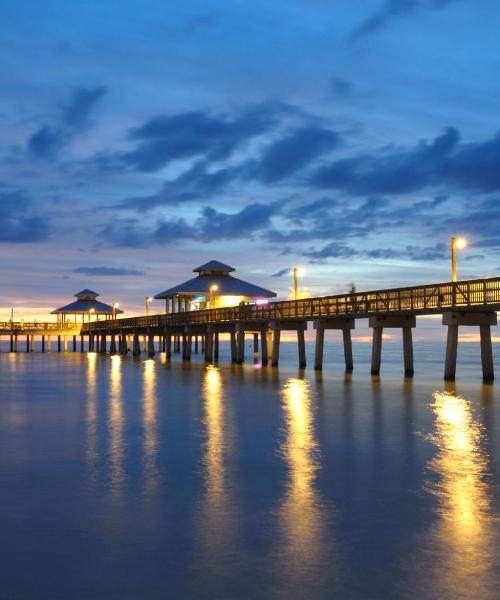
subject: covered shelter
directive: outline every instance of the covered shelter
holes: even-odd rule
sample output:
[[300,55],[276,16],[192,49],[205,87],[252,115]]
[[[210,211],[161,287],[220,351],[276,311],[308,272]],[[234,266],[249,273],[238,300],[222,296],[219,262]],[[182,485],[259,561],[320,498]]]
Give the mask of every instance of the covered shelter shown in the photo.
[[121,314],[124,312],[116,307],[118,305],[109,305],[101,302],[96,299],[99,294],[89,289],[85,289],[75,294],[77,300],[69,304],[52,311],[51,314],[56,314],[58,323],[62,324],[69,321],[67,315],[74,315],[74,322],[77,323],[80,316],[83,324],[85,321],[98,320],[100,316],[104,316],[104,319],[113,319],[117,314]]
[[199,275],[185,282],[170,288],[154,296],[155,299],[163,299],[166,303],[166,313],[232,306],[236,306],[242,303],[265,303],[270,297],[276,297],[276,293],[272,291],[234,277],[230,273],[235,272],[234,268],[215,260],[211,261],[192,270]]

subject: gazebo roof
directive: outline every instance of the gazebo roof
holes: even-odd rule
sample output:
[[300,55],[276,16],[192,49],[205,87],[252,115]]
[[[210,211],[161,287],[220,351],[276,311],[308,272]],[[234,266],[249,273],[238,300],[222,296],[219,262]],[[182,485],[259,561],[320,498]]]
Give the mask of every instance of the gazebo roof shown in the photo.
[[113,309],[111,305],[106,304],[96,300],[96,298],[99,294],[90,290],[86,289],[76,294],[77,300],[69,304],[52,311],[51,314],[78,314],[87,313],[93,310],[94,314],[117,314],[121,314],[124,312],[117,308]]
[[192,296],[201,295],[209,295],[211,286],[217,286],[216,296],[240,296],[270,298],[276,296],[275,292],[269,290],[234,277],[228,273],[235,270],[235,269],[218,261],[213,260],[193,270],[195,272],[199,272],[198,276],[185,282],[164,291],[154,296],[157,299],[166,299],[180,294]]
[[208,271],[212,272],[227,273],[235,271],[235,269],[230,266],[215,260],[211,260],[203,265],[193,269],[193,272],[199,272],[200,274]]

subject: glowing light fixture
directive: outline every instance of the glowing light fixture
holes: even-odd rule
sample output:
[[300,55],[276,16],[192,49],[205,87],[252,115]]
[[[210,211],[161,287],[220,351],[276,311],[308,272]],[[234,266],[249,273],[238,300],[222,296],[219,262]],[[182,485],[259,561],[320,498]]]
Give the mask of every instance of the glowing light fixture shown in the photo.
[[116,310],[119,306],[119,303],[114,303],[112,306],[113,311],[112,312],[112,316],[114,321],[116,318]]
[[299,297],[299,291],[298,278],[304,274],[304,270],[298,267],[294,267],[293,270],[293,290],[294,300],[297,300]]
[[146,317],[149,317],[149,305],[152,301],[154,299],[150,296],[147,296],[145,299],[146,313]]
[[210,293],[209,298],[209,302],[210,308],[213,308],[214,299],[215,293],[216,292],[218,291],[218,285],[214,284],[210,286],[209,291]]
[[451,260],[452,280],[453,282],[457,281],[457,249],[463,249],[467,247],[467,239],[462,238],[451,237]]

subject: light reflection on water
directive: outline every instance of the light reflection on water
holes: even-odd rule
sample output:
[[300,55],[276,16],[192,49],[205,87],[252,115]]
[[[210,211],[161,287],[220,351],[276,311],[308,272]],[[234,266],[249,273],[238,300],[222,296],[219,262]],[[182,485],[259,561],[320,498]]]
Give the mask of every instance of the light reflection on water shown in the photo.
[[204,441],[202,456],[204,487],[203,495],[197,519],[198,543],[197,554],[201,564],[200,576],[207,588],[218,597],[224,591],[223,579],[229,575],[233,556],[233,543],[236,533],[237,523],[231,491],[230,473],[226,464],[229,456],[237,451],[234,445],[232,422],[227,409],[223,380],[220,369],[214,365],[208,365],[203,372],[202,390]]
[[436,574],[432,584],[438,594],[453,591],[456,598],[469,598],[472,589],[477,598],[494,598],[493,571],[495,565],[494,524],[491,509],[490,485],[491,477],[489,458],[485,452],[483,430],[473,414],[471,402],[451,392],[435,392],[431,406],[435,417],[435,430],[427,437],[437,447],[437,452],[427,465],[436,478],[426,484],[426,488],[437,498],[437,523],[431,530],[428,542],[434,563],[431,570]]
[[97,462],[99,458],[98,449],[98,437],[97,439],[98,423],[97,388],[96,383],[96,365],[97,353],[86,353],[87,364],[86,383],[87,394],[86,403],[86,462],[88,470],[89,481],[95,485],[96,481],[96,474]]
[[109,393],[108,424],[110,437],[109,442],[110,493],[113,500],[117,500],[121,496],[125,479],[124,462],[124,451],[123,428],[124,426],[122,388],[122,358],[118,355],[110,356],[110,386]]
[[321,568],[327,551],[327,542],[324,535],[324,505],[315,486],[317,472],[320,467],[318,443],[315,438],[313,412],[309,382],[305,379],[289,378],[281,391],[285,425],[285,439],[282,450],[283,456],[288,468],[288,479],[285,496],[279,510],[281,535],[279,555],[276,560],[281,581],[280,596],[289,597],[300,586],[309,585],[311,594],[314,587],[321,586],[322,572]]
[[[182,366],[162,357],[153,360],[53,353],[49,356],[21,355],[0,356],[0,473],[2,485],[1,529],[4,542],[0,587],[7,597],[27,599],[36,587],[41,597],[81,599],[115,597],[123,599],[170,597],[203,600],[234,598],[417,599],[497,598],[500,570],[499,516],[500,478],[496,464],[500,451],[500,395],[495,387],[473,383],[435,393],[441,387],[440,372],[427,380],[401,381],[399,361],[396,374],[371,380],[361,368],[345,379],[342,372],[301,375],[286,363],[279,369],[196,364]],[[55,562],[61,566],[56,579],[52,573]]]
[[158,447],[157,418],[156,375],[156,362],[151,359],[144,361],[143,380],[143,416],[144,438],[144,455],[143,459],[144,469],[144,493],[148,495],[153,494],[158,484],[159,475],[156,460],[156,456]]

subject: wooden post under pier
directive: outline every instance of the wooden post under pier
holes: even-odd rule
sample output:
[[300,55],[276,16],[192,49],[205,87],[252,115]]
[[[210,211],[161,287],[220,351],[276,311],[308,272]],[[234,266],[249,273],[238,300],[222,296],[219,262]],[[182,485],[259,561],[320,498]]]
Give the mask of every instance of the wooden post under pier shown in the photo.
[[458,343],[459,326],[475,326],[480,328],[480,344],[483,380],[486,384],[494,380],[494,369],[491,339],[491,325],[497,325],[497,316],[496,312],[456,311],[444,312],[442,321],[444,326],[448,326],[445,362],[444,379],[450,381],[455,380]]

